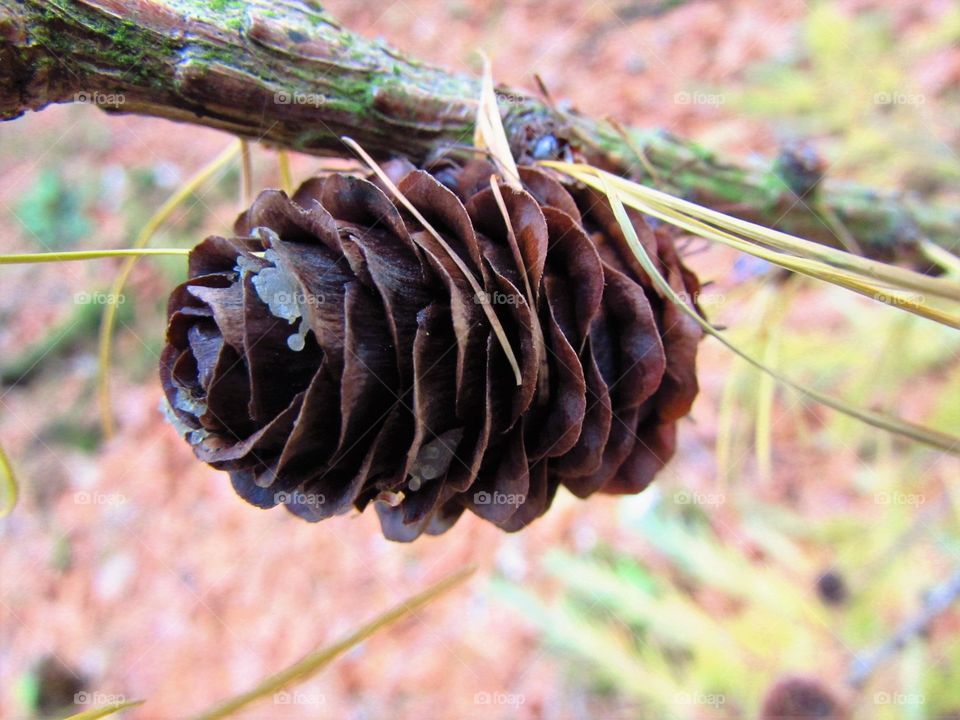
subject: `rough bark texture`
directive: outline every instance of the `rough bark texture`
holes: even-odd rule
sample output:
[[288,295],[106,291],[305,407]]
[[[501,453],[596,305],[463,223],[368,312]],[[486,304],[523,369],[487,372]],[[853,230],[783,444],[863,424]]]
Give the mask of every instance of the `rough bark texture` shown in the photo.
[[[338,137],[348,133],[376,156],[405,155],[417,163],[454,145],[470,143],[479,80],[432,67],[346,30],[311,0],[275,2],[264,0],[0,0],[0,119],[11,119],[54,102],[94,102],[108,111],[149,115],[208,126],[292,150],[318,154],[350,154]],[[644,166],[653,168],[663,188],[703,204],[835,246],[839,241],[813,207],[824,207],[842,222],[868,255],[916,264],[918,241],[924,237],[955,252],[960,248],[960,209],[933,207],[905,196],[827,180],[817,184],[795,168],[790,156],[750,167],[728,164],[700,147],[658,130],[629,129],[630,142],[607,122],[556,109],[527,93],[502,89],[504,121],[517,154],[536,154],[555,145],[573,147],[589,161],[610,169],[642,175]],[[646,164],[638,163],[637,148],[646,156]]]

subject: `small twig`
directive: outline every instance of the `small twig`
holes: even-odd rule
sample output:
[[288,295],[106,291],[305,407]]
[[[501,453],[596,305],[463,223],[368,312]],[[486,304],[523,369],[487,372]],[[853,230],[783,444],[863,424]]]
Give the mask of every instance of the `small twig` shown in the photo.
[[645,149],[635,142],[627,130],[622,124],[615,119],[611,118],[606,118],[621,137],[626,145],[641,163],[657,189],[663,190],[664,186],[661,177],[647,155]]
[[847,679],[856,688],[862,687],[881,664],[906,646],[909,641],[927,632],[935,619],[945,612],[960,596],[960,569],[957,569],[946,581],[934,588],[926,594],[923,605],[917,613],[902,623],[890,637],[875,649],[859,653],[851,663]]
[[546,105],[553,111],[558,112],[557,106],[543,79],[539,74],[535,73],[533,77],[540,93]]
[[[474,125],[479,79],[446,71],[350,33],[314,3],[253,0],[210,3],[182,0],[122,3],[75,0],[56,2],[0,0],[0,119],[10,119],[51,104],[94,98],[107,101],[104,110],[154,116],[211,127],[267,145],[317,155],[349,155],[338,137],[347,131],[378,159],[404,154],[418,165],[442,147],[469,137]],[[741,206],[744,218],[833,246],[839,242],[818,214],[787,196],[771,197],[770,175],[777,170],[772,161],[736,165],[693,143],[652,127],[630,131],[671,191],[713,208]],[[902,193],[883,192],[851,182],[825,182],[819,193],[870,257],[917,265],[920,237],[955,254],[960,224],[960,210],[955,203],[931,204]],[[621,173],[635,160],[632,152],[609,124],[516,89],[510,91],[514,101],[504,120],[518,156],[538,140],[537,129],[545,127],[577,149],[588,162]],[[684,0],[618,0],[616,23],[673,8]],[[106,47],[104,37],[113,39],[116,47]],[[290,38],[309,37],[306,45]],[[295,97],[315,104],[308,108]]]
[[929,528],[951,509],[945,498],[936,502],[926,504],[911,521],[910,525],[895,537],[887,548],[876,558],[858,569],[857,578],[865,582],[870,578],[881,572],[896,558],[901,555],[916,542],[927,535]]
[[689,0],[633,0],[633,2],[629,2],[618,8],[616,12],[618,19],[622,22],[630,22],[635,20],[659,16],[667,13],[685,4]]

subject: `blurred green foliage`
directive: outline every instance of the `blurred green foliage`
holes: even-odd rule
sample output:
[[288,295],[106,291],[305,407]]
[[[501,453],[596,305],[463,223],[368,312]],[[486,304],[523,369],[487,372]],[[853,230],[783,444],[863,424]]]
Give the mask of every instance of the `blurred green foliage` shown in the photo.
[[16,204],[15,213],[30,237],[42,248],[48,250],[62,250],[73,246],[80,239],[90,234],[93,227],[89,214],[90,206],[93,199],[89,188],[69,180],[57,170],[45,167],[34,182],[22,195]]
[[[105,304],[90,302],[78,302],[62,320],[53,326],[37,341],[23,348],[18,354],[0,360],[0,385],[17,385],[30,382],[46,369],[55,365],[71,354],[90,351],[94,346]],[[123,320],[130,321],[134,316],[133,303],[123,303],[118,307]],[[106,297],[105,289],[99,292],[89,293],[87,297]]]
[[950,147],[960,139],[960,94],[955,89],[933,98],[916,85],[914,69],[919,62],[960,41],[960,6],[954,6],[937,25],[920,34],[899,35],[886,12],[849,13],[828,1],[812,4],[798,47],[778,61],[760,64],[748,71],[744,86],[723,90],[734,111],[776,121],[788,135],[817,139],[832,164],[830,172],[885,186],[908,186],[918,191],[935,190],[960,179],[960,161]]
[[[885,555],[905,542],[905,530],[916,530],[896,507],[874,524],[837,521],[810,526],[793,517],[793,531],[763,517],[767,508],[756,503],[731,543],[729,527],[719,532],[708,518],[661,497],[630,523],[651,546],[642,558],[631,558],[604,547],[580,558],[557,550],[545,557],[544,569],[559,585],[558,597],[547,600],[503,581],[497,585],[498,595],[522,610],[540,628],[547,646],[567,661],[572,684],[637,705],[641,717],[686,718],[756,718],[766,693],[779,678],[795,675],[817,678],[839,698],[852,694],[856,718],[941,718],[960,709],[960,689],[955,682],[955,664],[960,658],[960,638],[913,639],[904,653],[890,657],[861,692],[842,686],[853,653],[880,643],[892,631],[896,620],[918,609],[924,592],[937,581],[928,560],[944,527],[924,533],[896,558]],[[837,607],[817,596],[817,578],[826,570],[820,556],[836,553],[831,571],[851,585],[850,598]],[[842,537],[832,542],[825,539],[835,533]],[[940,549],[941,563],[951,557]]]

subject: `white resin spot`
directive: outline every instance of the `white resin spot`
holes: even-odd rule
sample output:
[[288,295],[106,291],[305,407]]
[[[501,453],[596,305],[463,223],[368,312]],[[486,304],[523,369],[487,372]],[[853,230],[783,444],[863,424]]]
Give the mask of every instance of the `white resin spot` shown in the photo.
[[415,491],[420,489],[425,481],[433,480],[446,474],[456,455],[456,450],[463,436],[464,428],[458,428],[446,432],[420,447],[416,458],[410,469],[410,477],[408,481],[408,490]]
[[[258,270],[242,257],[238,259],[238,271],[255,273],[252,281],[258,296],[268,307],[271,314],[292,324],[300,320],[296,332],[287,338],[287,346],[294,351],[302,351],[306,343],[306,336],[310,329],[307,323],[303,321],[305,293],[292,270],[286,265],[282,257],[272,249],[266,249],[263,259],[271,263],[273,267],[265,267]],[[256,228],[253,233],[270,243],[280,242],[275,233],[267,228]]]

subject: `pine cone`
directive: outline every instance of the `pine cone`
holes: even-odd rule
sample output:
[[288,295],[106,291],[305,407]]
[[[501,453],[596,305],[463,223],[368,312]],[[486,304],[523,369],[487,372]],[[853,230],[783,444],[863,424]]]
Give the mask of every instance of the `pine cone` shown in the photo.
[[[264,509],[281,503],[311,522],[374,502],[386,537],[398,541],[446,531],[466,508],[510,532],[523,527],[547,511],[560,483],[581,498],[596,492],[635,493],[644,489],[675,451],[675,422],[688,412],[696,394],[695,359],[700,330],[692,320],[659,294],[628,248],[605,198],[588,190],[566,186],[541,169],[521,167],[524,192],[500,184],[513,232],[509,233],[488,181],[495,169],[485,161],[420,170],[405,161],[391,161],[384,169],[462,261],[484,290],[479,296],[442,245],[374,182],[343,173],[311,178],[290,198],[280,191],[265,190],[235,224],[235,238],[207,237],[190,254],[189,279],[173,291],[168,306],[169,327],[159,370],[173,419],[201,460],[230,473],[235,490],[246,500]],[[695,299],[699,282],[678,260],[670,234],[631,215],[639,237],[676,291]],[[519,367],[520,383],[486,314],[494,311]]]
[[767,693],[760,714],[760,720],[844,720],[849,717],[846,709],[842,703],[826,685],[817,678],[788,676],[777,680]]

